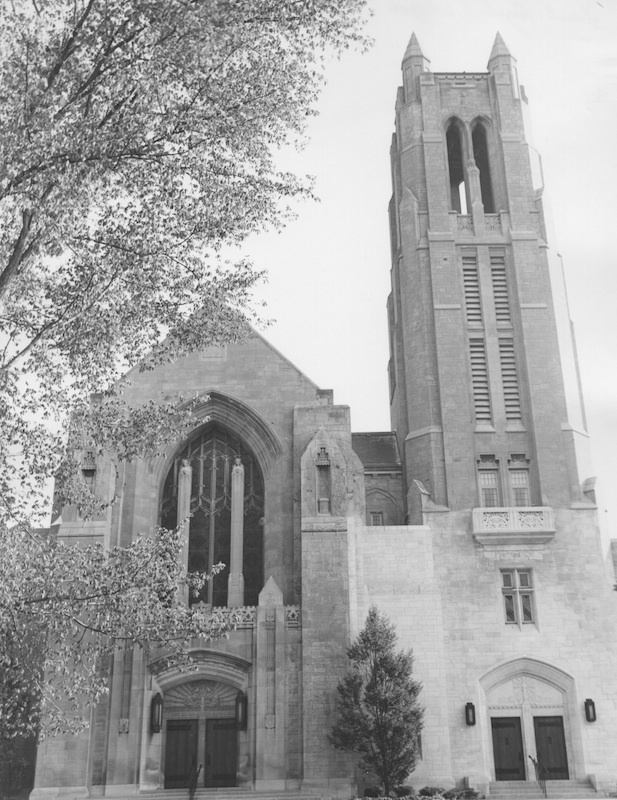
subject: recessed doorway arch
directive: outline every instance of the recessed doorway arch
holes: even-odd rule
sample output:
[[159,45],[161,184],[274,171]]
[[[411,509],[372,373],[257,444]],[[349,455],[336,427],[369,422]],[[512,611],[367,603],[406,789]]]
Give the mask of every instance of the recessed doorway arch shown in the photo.
[[[196,787],[251,786],[254,780],[254,760],[251,755],[255,745],[254,716],[254,695],[251,676],[252,668],[250,661],[235,655],[205,648],[191,650],[192,667],[190,672],[171,665],[163,655],[150,663],[151,690],[145,693],[144,719],[148,727],[143,740],[141,789],[188,788],[192,767],[196,770],[201,766]],[[150,704],[157,693],[163,696],[163,723],[159,733],[149,730]],[[238,728],[236,720],[236,703],[239,693],[245,694],[245,724]]]
[[240,733],[236,724],[235,709],[238,690],[230,684],[202,678],[188,681],[165,691],[163,723],[164,728],[163,755],[164,789],[188,788],[194,779],[196,786],[208,788],[232,787],[237,785],[239,738]]
[[586,777],[575,683],[573,676],[560,668],[538,659],[523,657],[503,663],[488,671],[480,680],[483,697],[483,748],[491,779],[499,781],[516,780],[536,781],[536,774],[532,759],[541,762],[549,780]]

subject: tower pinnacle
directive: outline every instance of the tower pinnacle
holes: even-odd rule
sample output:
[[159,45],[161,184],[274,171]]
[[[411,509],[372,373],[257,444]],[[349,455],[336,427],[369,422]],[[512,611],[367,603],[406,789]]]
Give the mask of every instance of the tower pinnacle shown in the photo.
[[488,62],[488,69],[491,70],[492,66],[494,66],[497,61],[501,59],[507,59],[514,60],[504,40],[498,31],[496,35]]
[[412,33],[411,37],[406,49],[405,53],[403,57],[403,63],[410,58],[415,57],[425,58],[415,33]]

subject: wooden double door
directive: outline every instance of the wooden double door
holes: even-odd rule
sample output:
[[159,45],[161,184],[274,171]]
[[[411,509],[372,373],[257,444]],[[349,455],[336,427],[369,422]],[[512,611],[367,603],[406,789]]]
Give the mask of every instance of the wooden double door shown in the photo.
[[[182,719],[167,721],[166,730],[165,761],[165,788],[188,788],[192,785],[204,786],[208,788],[229,787],[236,786],[237,760],[237,727],[235,719]],[[200,726],[205,724],[205,746],[200,753]]]
[[[526,780],[527,761],[524,748],[520,717],[491,718],[492,733],[496,780],[505,781]],[[533,717],[536,751],[538,760],[545,770],[543,776],[546,780],[569,779],[569,774],[563,720],[561,716]],[[534,768],[529,760],[529,767]],[[531,777],[535,779],[535,772]]]

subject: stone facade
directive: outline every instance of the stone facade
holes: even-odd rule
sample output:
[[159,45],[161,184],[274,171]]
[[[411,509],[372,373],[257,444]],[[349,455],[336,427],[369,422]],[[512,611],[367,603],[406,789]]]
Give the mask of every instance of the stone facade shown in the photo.
[[[598,788],[614,789],[617,778],[617,626],[612,565],[603,558],[594,503],[576,461],[586,436],[574,401],[581,394],[564,385],[540,187],[534,185],[523,121],[524,90],[518,86],[514,60],[498,35],[485,73],[432,73],[414,36],[405,54],[392,149],[392,292],[389,301],[392,432],[351,434],[349,409],[321,390],[256,333],[244,344],[209,349],[133,377],[131,401],[196,397],[193,433],[156,460],[126,465],[113,486],[111,460],[98,460],[94,484],[101,497],[121,497],[104,518],[86,522],[65,508],[59,536],[120,546],[185,506],[193,511],[186,559],[199,535],[216,556],[216,547],[227,547],[233,562],[228,596],[244,598],[241,623],[227,640],[195,643],[196,670],[187,674],[165,667],[162,655],[120,650],[110,668],[110,695],[93,711],[90,729],[77,738],[57,739],[40,745],[34,797],[132,796],[140,791],[188,787],[190,760],[203,765],[198,785],[273,790],[317,789],[327,796],[348,797],[359,781],[352,756],[331,749],[326,737],[336,717],[336,686],[347,665],[346,648],[362,627],[370,606],[377,605],[396,625],[401,647],[413,649],[425,715],[421,759],[410,781],[415,785],[472,785],[485,792],[493,780],[535,780],[531,759],[541,756],[553,778],[591,779]],[[150,718],[153,701],[162,699],[162,726],[155,731]],[[212,613],[225,614],[226,584],[220,583],[211,596],[224,599]],[[181,489],[183,469],[193,476]],[[244,561],[233,546],[243,542]]]

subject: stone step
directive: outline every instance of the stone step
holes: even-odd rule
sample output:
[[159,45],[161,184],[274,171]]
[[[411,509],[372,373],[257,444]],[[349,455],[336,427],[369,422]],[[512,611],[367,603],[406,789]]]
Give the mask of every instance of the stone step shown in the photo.
[[544,800],[544,796],[537,782],[533,781],[499,781],[490,783],[489,793],[491,798],[507,800],[537,800]]
[[584,798],[590,798],[597,797],[597,793],[590,782],[587,780],[551,780],[546,782],[547,792],[547,797],[551,800],[575,800],[584,800]]
[[[304,791],[285,790],[277,791],[268,791],[264,790],[254,791],[248,788],[240,787],[231,787],[227,788],[199,788],[195,791],[194,800],[317,800],[321,794]],[[147,791],[139,792],[126,798],[115,798],[115,800],[187,800],[190,792],[187,788]]]
[[[534,781],[500,781],[491,783],[489,793],[494,800],[544,800],[544,796],[538,783]],[[597,798],[597,794],[589,780],[546,780],[547,800],[587,800],[587,798]]]

